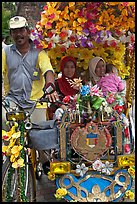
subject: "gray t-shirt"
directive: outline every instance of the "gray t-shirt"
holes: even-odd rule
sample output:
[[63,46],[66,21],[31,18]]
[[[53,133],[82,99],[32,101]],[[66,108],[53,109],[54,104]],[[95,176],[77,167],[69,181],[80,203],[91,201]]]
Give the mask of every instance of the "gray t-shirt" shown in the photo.
[[6,53],[6,59],[8,70],[8,76],[10,87],[9,93],[7,94],[6,98],[11,100],[13,101],[23,108],[31,108],[35,101],[29,100],[32,88],[32,84],[33,80],[39,80],[39,74],[36,76],[33,75],[36,69],[38,73],[39,70],[36,67],[37,60],[38,58],[39,50],[35,48],[33,44],[31,44],[31,47],[29,51],[23,56],[22,57],[21,53],[17,50],[15,45],[9,45],[4,48],[4,49]]

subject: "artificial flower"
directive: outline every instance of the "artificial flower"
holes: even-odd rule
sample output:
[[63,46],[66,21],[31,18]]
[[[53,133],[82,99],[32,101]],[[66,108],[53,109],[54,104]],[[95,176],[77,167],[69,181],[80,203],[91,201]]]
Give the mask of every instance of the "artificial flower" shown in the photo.
[[134,178],[135,178],[135,166],[130,166],[132,167],[128,168],[128,171],[130,175]]
[[54,173],[48,172],[48,179],[52,181],[55,180],[55,176],[56,177]]
[[102,164],[101,160],[97,159],[99,160],[94,161],[92,164],[92,165],[93,170],[101,171],[102,167],[103,162]]
[[106,175],[110,175],[113,170],[113,164],[108,161],[106,161],[106,162],[102,164],[102,171],[101,169],[102,173],[108,174]]
[[14,154],[16,158],[18,156],[20,151],[23,147],[24,146],[18,145],[14,145],[16,146],[13,146],[11,150],[11,154]]
[[24,161],[25,160],[21,158],[16,161],[12,163],[12,167],[15,168],[20,168],[24,166],[25,166]]
[[83,162],[80,166],[79,164],[77,165],[76,166],[77,170],[76,168],[76,173],[80,175],[82,178],[87,171],[88,171],[88,166],[87,168]]
[[12,138],[17,138],[15,139],[19,138],[21,133],[20,132],[19,130],[17,133],[16,131],[13,135],[12,133]]
[[66,78],[69,83],[70,83],[71,87],[73,87],[75,89],[80,90],[81,86],[82,88],[82,82],[81,84],[82,80],[79,78],[74,78],[73,80]]
[[65,194],[66,196],[68,192],[67,191],[65,188],[59,188],[56,190],[56,194],[54,194],[55,198],[58,199],[64,198]]
[[131,149],[130,148],[130,144],[125,144],[124,147],[124,152],[127,154],[129,154]]
[[83,85],[80,90],[80,94],[83,96],[85,96],[89,94],[90,93],[90,89],[89,85]]
[[94,85],[94,86],[90,88],[90,96],[99,96],[97,97],[103,96],[103,94],[101,90],[98,89],[100,88],[96,85]]
[[8,146],[2,146],[2,154],[6,156],[7,156],[7,154]]
[[135,198],[134,192],[130,191],[132,190],[127,190],[125,193],[125,198],[132,200]]

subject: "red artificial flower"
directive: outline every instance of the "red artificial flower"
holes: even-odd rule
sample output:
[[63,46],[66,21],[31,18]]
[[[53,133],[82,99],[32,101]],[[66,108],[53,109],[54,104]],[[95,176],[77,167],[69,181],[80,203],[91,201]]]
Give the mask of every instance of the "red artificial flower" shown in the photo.
[[75,42],[75,38],[76,39],[74,35],[70,36],[69,38],[71,42]]
[[112,47],[116,47],[117,43],[114,41],[112,41],[111,44]]
[[51,49],[53,44],[54,43],[50,42],[48,44],[48,49]]
[[132,37],[130,38],[132,43],[136,42],[135,41],[134,36],[130,36]]
[[124,130],[125,136],[127,138],[129,138],[129,130],[127,126]]
[[9,136],[5,135],[4,134],[2,139],[6,140],[10,137]]
[[72,99],[73,98],[69,95],[67,96],[65,96],[63,100],[64,103],[69,103]]
[[51,38],[53,38],[51,37],[55,34],[53,32],[49,31],[47,34],[48,37]]
[[65,52],[66,51],[66,47],[65,46],[61,46],[61,48],[60,46],[61,52]]
[[117,111],[119,114],[123,112],[124,108],[123,110],[123,106],[117,104],[117,105],[112,108]]
[[66,32],[62,31],[59,35],[61,38],[62,39],[66,38],[68,35]]
[[108,44],[106,40],[103,46],[105,48],[109,47],[108,46]]
[[116,34],[119,36],[120,36],[122,32],[120,30],[116,30]]
[[71,49],[75,48],[75,46],[76,45],[72,44],[68,47]]

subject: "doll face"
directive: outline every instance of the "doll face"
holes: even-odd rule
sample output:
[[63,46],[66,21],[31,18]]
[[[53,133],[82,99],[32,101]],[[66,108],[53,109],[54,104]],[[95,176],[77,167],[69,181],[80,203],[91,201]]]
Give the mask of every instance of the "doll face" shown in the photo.
[[70,61],[66,62],[66,63],[64,67],[64,75],[68,78],[72,78],[74,76],[76,69],[74,62]]
[[106,71],[106,67],[103,61],[101,60],[97,63],[96,67],[95,72],[98,77],[101,77],[105,75]]

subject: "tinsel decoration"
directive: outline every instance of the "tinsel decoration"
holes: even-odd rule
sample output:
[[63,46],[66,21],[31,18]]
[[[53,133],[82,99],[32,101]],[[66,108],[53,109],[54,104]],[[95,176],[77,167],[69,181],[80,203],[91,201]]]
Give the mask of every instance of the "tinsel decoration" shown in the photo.
[[130,63],[130,77],[127,81],[127,85],[126,88],[127,86],[127,91],[126,96],[128,107],[126,112],[126,116],[127,116],[130,108],[132,104],[132,100],[135,94],[135,88],[134,84],[135,80],[135,50],[134,50],[131,52],[130,50],[129,55],[129,60],[128,60]]
[[15,170],[14,167],[13,169],[11,165],[8,171],[7,181],[6,186],[6,191],[7,189],[6,194],[6,202],[11,202],[12,201],[11,194],[11,179],[13,174]]
[[[19,169],[20,173],[20,180],[21,194],[21,198],[22,202],[27,202],[27,197],[25,195],[25,166],[23,166],[23,167]],[[20,128],[21,133],[20,138],[20,145],[24,146],[24,133],[25,127],[23,122],[22,121]],[[20,153],[21,158],[25,159],[25,153],[24,148],[23,148]]]

